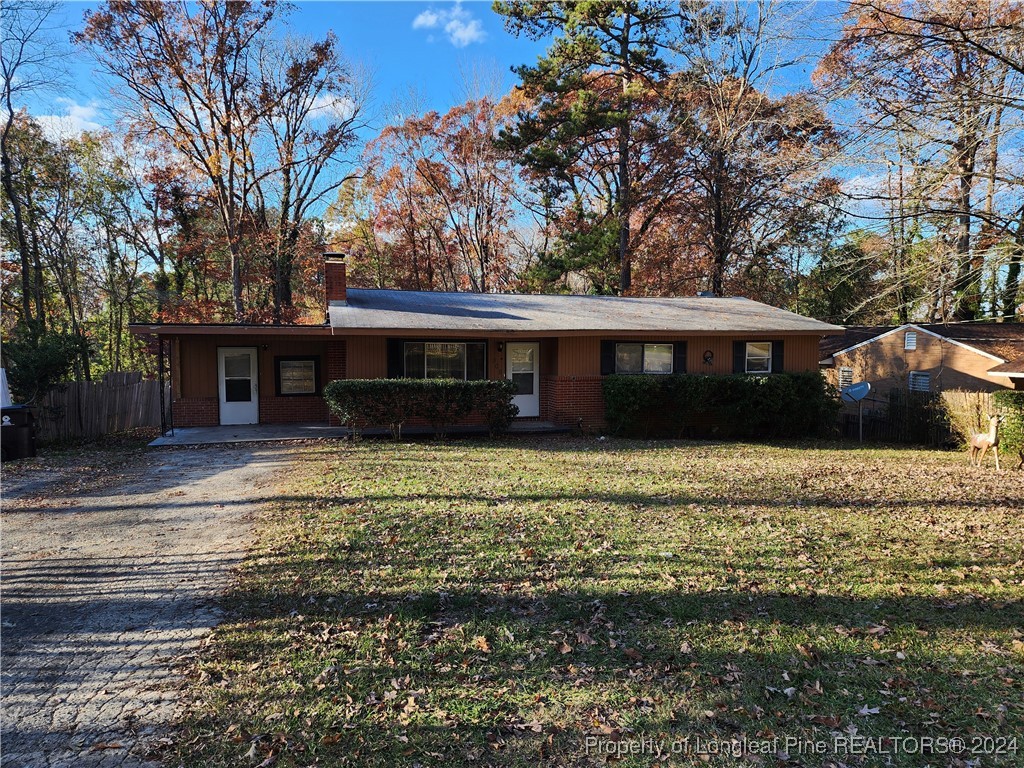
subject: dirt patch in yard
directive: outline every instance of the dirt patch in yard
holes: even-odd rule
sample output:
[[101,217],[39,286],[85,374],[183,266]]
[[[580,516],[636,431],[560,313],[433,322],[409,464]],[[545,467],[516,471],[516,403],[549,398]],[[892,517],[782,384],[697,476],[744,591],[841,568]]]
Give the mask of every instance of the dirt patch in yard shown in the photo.
[[302,446],[251,445],[148,451],[139,448],[75,450],[5,468],[2,519],[2,598],[3,766],[126,766],[147,764],[168,741],[167,727],[176,717],[181,664],[220,619],[217,602],[247,547],[252,514],[272,494],[276,480]]

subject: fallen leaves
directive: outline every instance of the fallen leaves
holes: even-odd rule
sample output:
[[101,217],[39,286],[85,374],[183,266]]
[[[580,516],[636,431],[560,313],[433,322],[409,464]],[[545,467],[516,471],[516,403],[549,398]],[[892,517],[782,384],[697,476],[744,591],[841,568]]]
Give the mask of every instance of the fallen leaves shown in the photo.
[[[627,740],[656,726],[753,735],[947,728],[1018,727],[1023,635],[1013,633],[1020,624],[1019,520],[978,504],[984,492],[1017,498],[1018,491],[975,484],[957,491],[959,501],[926,508],[930,472],[950,481],[945,455],[926,453],[918,466],[899,465],[902,454],[880,451],[834,452],[770,446],[632,444],[613,440],[591,452],[592,440],[561,441],[345,446],[294,481],[291,495],[310,499],[290,508],[283,501],[260,553],[249,561],[237,602],[249,616],[217,631],[217,641],[205,648],[198,711],[245,726],[228,736],[201,740],[203,756],[236,763],[252,730],[268,731],[254,754],[255,763],[277,754],[282,764],[338,763],[340,754],[354,764],[574,764],[580,733]],[[846,471],[851,487],[836,485]]]

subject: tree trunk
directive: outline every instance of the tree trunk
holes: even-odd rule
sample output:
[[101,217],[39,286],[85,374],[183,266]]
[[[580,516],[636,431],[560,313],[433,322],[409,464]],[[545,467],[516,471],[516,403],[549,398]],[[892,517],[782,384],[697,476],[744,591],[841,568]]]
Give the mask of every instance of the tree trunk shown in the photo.
[[10,158],[8,140],[14,122],[15,114],[9,93],[6,103],[8,115],[0,142],[0,168],[2,168],[2,185],[10,203],[13,215],[15,235],[20,259],[22,292],[21,302],[23,315],[22,320],[27,326],[32,327],[31,299],[30,254],[25,232],[20,199],[17,195],[14,187],[12,163]]
[[631,183],[629,161],[631,106],[629,95],[632,77],[629,64],[631,15],[628,9],[623,15],[623,29],[620,41],[620,54],[622,87],[624,99],[624,115],[618,133],[618,211],[619,233],[618,254],[620,266],[620,277],[619,294],[626,294],[631,286],[631,267],[629,251],[630,229]]

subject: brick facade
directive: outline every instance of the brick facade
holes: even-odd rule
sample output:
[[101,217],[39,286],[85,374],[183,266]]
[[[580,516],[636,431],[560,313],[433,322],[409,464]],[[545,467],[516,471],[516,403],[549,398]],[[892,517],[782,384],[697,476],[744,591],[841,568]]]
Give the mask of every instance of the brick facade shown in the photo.
[[326,403],[322,397],[309,395],[311,396],[266,397],[259,397],[259,423],[285,423],[324,422],[328,420],[328,411]]
[[[263,345],[258,356],[260,370],[259,423],[277,423],[328,422],[337,425],[321,396],[277,396],[274,389],[274,356],[289,353],[295,345],[287,341],[274,340],[270,345]],[[173,425],[180,427],[217,426],[220,422],[219,396],[198,396],[176,397],[173,402]],[[300,351],[319,355],[322,362],[321,383],[346,377],[347,348],[345,339],[330,339],[316,351],[301,347]],[[202,380],[212,389],[216,388],[216,365],[212,361],[209,370],[212,381]],[[216,346],[211,346],[203,357],[215,360]],[[184,365],[194,364],[194,358],[189,358]],[[176,381],[180,387],[180,372]]]
[[342,302],[346,301],[347,293],[347,281],[346,266],[344,260],[334,259],[325,260],[324,272],[325,276],[325,288],[326,298],[328,302]]
[[172,404],[172,418],[175,426],[215,426],[219,424],[219,400],[215,397],[191,397],[189,398],[176,398]]
[[541,382],[541,418],[559,424],[588,429],[598,429],[604,425],[604,404],[600,376],[545,376]]
[[[858,348],[834,354],[834,363],[822,370],[827,380],[838,387],[840,368],[849,368],[853,382],[866,381],[873,385],[865,408],[884,408],[893,389],[907,390],[911,371],[928,374],[929,391],[958,390],[988,392],[1014,387],[1014,381],[1006,377],[989,376],[986,372],[1001,363],[997,359],[913,327],[900,328]],[[917,334],[911,349],[906,349],[908,332]],[[856,411],[856,406],[845,404],[847,410]]]

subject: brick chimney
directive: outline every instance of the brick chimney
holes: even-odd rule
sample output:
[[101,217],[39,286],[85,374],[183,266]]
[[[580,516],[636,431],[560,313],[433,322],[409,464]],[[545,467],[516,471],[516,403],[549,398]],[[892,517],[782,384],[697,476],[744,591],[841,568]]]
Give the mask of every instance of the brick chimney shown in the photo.
[[325,288],[327,307],[336,302],[344,304],[347,300],[347,281],[345,255],[341,253],[326,252],[324,257]]

